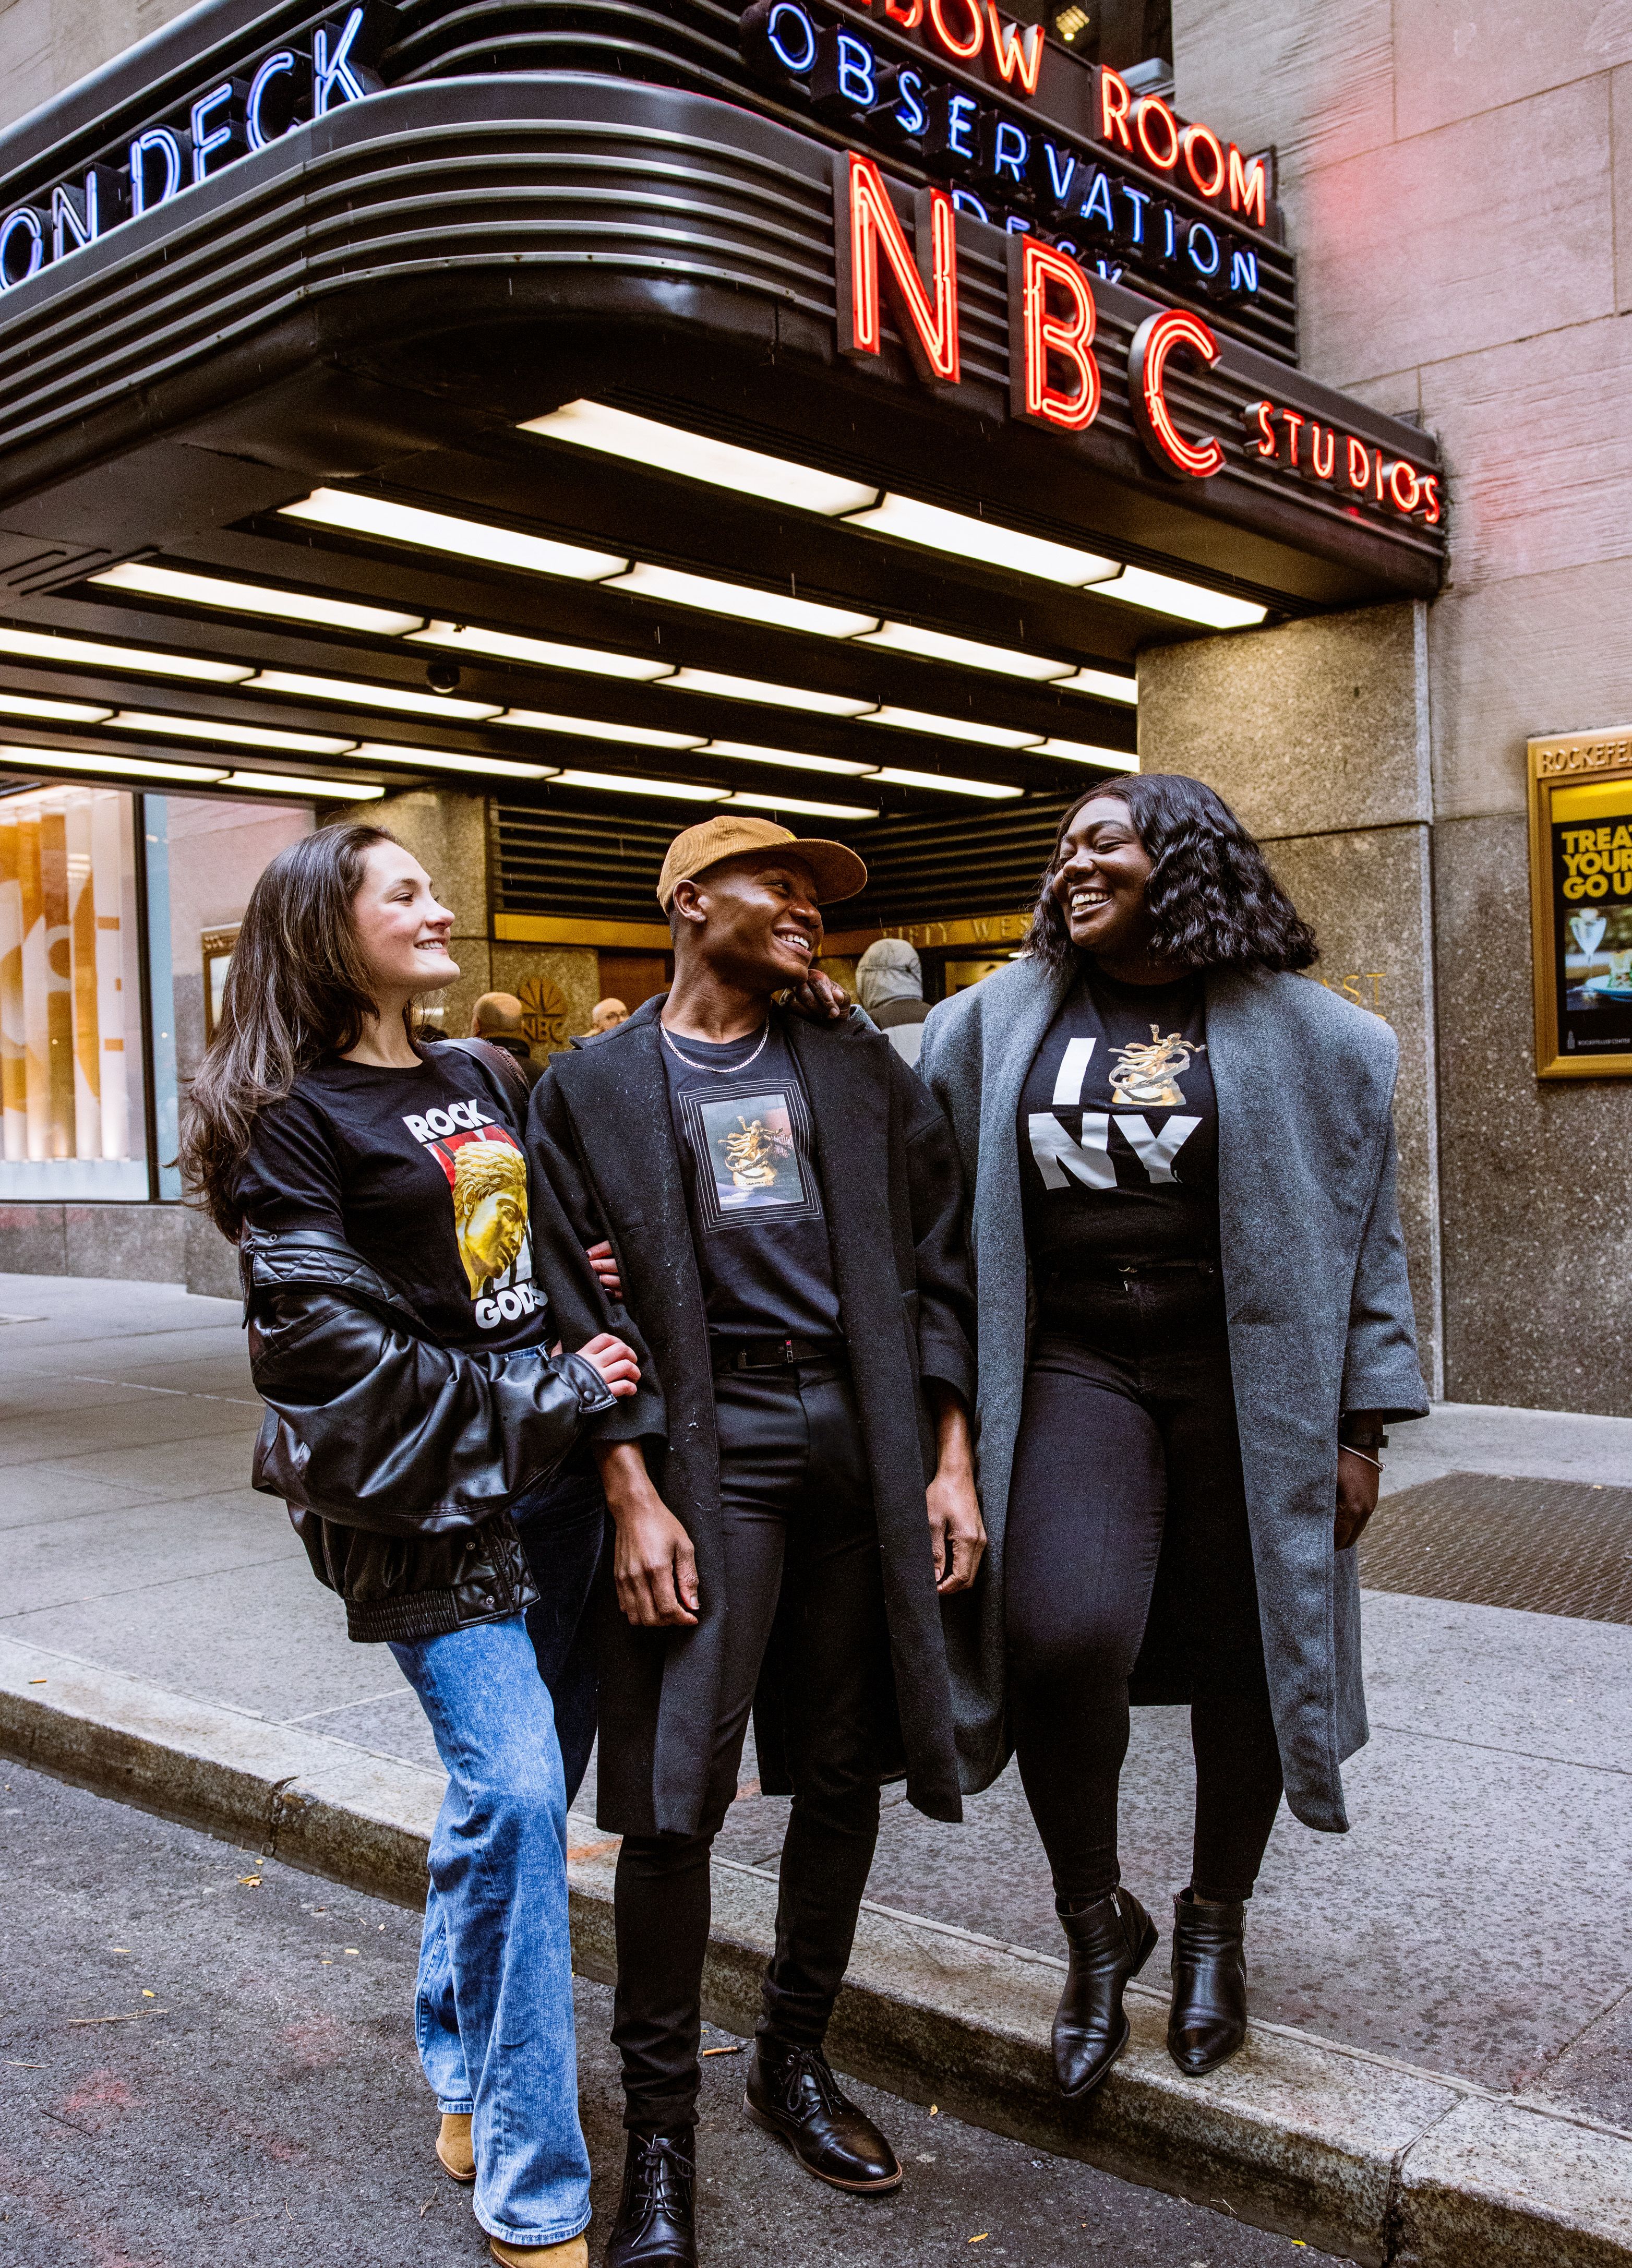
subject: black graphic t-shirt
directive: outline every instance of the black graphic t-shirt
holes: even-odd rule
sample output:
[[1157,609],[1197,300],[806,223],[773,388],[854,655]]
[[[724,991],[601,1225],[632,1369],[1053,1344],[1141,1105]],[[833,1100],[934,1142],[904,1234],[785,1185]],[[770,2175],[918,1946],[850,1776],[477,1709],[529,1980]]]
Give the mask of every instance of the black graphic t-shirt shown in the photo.
[[332,1059],[303,1073],[290,1095],[260,1113],[239,1186],[239,1201],[252,1226],[272,1231],[318,1226],[341,1234],[386,1278],[438,1343],[455,1349],[507,1352],[539,1343],[548,1327],[544,1300],[533,1284],[525,1155],[496,1076],[464,1051],[433,1047],[415,1070],[389,1070]]
[[773,1015],[768,1036],[717,1044],[659,1033],[710,1334],[726,1337],[792,1336],[821,1342],[840,1336],[842,1324],[805,1093],[790,1050]]
[[1051,1278],[1068,1288],[1072,1274],[1153,1261],[1214,1256],[1217,1244],[1217,1123],[1214,1087],[1206,1057],[1203,989],[1199,976],[1162,987],[1128,986],[1086,969],[1062,1003],[1033,1060],[1020,1096],[1018,1132],[1026,1245],[1045,1308],[1059,1304],[1048,1295]]

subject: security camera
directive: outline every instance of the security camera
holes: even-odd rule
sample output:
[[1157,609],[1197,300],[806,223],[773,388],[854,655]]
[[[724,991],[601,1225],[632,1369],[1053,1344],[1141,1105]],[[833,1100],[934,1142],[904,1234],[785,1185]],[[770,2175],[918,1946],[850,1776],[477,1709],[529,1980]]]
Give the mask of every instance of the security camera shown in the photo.
[[458,666],[445,660],[430,663],[427,671],[428,682],[434,690],[443,693],[452,693],[460,683],[461,674]]

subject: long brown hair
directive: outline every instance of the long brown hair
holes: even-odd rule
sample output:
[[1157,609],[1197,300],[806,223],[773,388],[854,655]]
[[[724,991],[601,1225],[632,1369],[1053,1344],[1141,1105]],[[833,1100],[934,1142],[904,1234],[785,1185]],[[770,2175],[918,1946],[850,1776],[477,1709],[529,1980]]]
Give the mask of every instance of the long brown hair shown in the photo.
[[300,1073],[325,1055],[354,1048],[377,1007],[350,910],[364,880],[368,851],[397,840],[382,828],[342,821],[319,829],[278,853],[255,883],[234,947],[224,990],[221,1016],[184,1103],[178,1163],[189,1199],[206,1209],[224,1234],[236,1241],[242,1222],[235,1189],[259,1111],[288,1094]]

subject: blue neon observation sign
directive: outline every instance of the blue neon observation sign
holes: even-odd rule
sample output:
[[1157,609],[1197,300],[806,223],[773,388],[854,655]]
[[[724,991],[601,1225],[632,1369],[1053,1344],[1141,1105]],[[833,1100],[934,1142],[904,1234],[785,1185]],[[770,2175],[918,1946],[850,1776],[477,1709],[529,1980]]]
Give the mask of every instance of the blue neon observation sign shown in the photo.
[[379,91],[381,83],[370,66],[379,48],[379,29],[373,9],[362,4],[312,29],[307,47],[283,46],[260,60],[247,77],[226,77],[169,121],[146,125],[131,137],[121,163],[97,162],[51,188],[48,197],[12,207],[0,219],[0,293],[10,291],[46,267],[86,247],[123,223],[157,209],[305,123]]
[[[739,49],[756,77],[800,89],[820,116],[915,160],[945,180],[956,210],[1011,232],[1034,233],[1113,281],[1128,266],[1165,281],[1176,296],[1251,305],[1261,294],[1261,249],[1270,215],[1266,158],[1226,147],[1204,124],[1182,122],[1158,97],[1139,97],[1116,73],[1096,70],[1085,114],[1075,133],[1033,107],[1047,57],[1040,28],[1013,26],[986,0],[881,0],[882,20],[862,26],[810,0],[754,0],[740,19]],[[987,79],[984,92],[967,83],[977,71]],[[958,66],[959,77],[944,76],[945,61]]]

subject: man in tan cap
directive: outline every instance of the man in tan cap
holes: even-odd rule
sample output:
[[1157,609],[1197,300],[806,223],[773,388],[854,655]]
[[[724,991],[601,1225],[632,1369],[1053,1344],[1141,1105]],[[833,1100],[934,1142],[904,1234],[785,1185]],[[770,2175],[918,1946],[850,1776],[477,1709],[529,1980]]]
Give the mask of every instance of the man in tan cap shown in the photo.
[[[532,1106],[529,1153],[561,1197],[580,1247],[538,1256],[560,1330],[618,1329],[641,1355],[641,1392],[597,1425],[596,1447],[615,1529],[614,1577],[621,1617],[608,1617],[601,1668],[599,1823],[623,1837],[615,1889],[619,1970],[614,2036],[622,2055],[629,2154],[607,2268],[692,2262],[700,1984],[709,1923],[709,1850],[732,1800],[751,1709],[762,1791],[793,1794],[782,1862],[776,1941],[745,2096],[748,2111],[817,2176],[856,2193],[893,2190],[902,2176],[887,2139],[842,2093],[821,2051],[877,1840],[880,1781],[904,1775],[909,1801],[940,1820],[962,1815],[941,1602],[969,1589],[985,1545],[968,1456],[974,1331],[958,1160],[939,1108],[883,1036],[858,1016],[834,1023],[786,1016],[773,1004],[805,986],[822,939],[822,906],[858,894],[866,869],[849,849],[734,814],[687,828],[669,848],[658,890],[675,941],[674,988],[591,1046],[555,1058]],[[609,1237],[625,1306],[591,1298],[580,1252]]]

